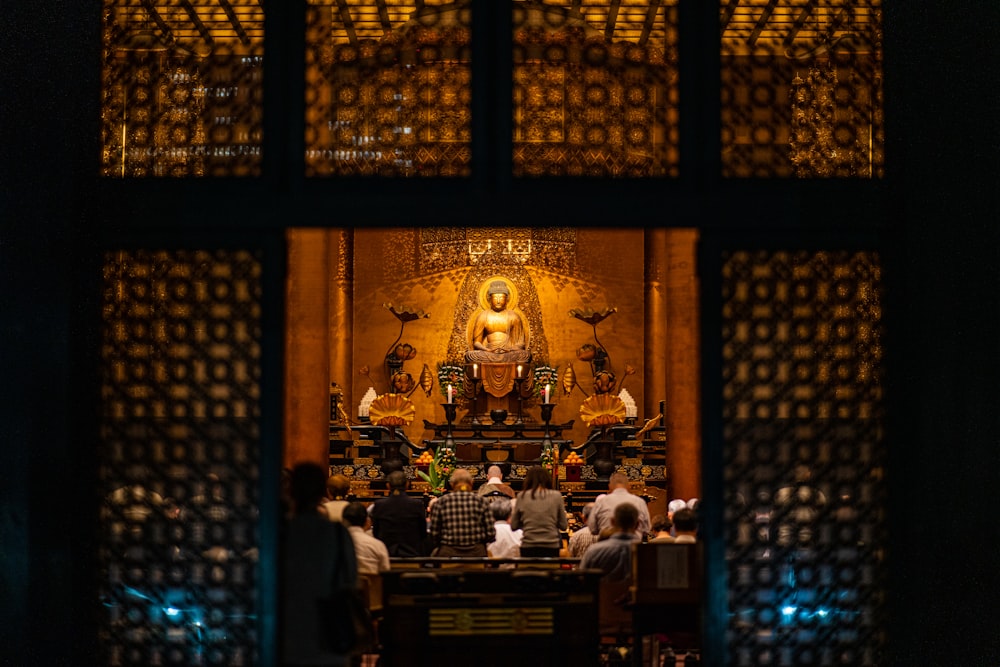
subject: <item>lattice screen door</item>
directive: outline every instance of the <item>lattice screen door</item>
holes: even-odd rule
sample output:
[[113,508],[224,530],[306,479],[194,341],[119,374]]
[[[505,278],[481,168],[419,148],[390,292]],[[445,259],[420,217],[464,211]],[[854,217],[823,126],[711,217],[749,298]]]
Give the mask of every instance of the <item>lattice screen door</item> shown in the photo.
[[103,409],[99,468],[102,515],[99,553],[102,603],[106,614],[101,625],[104,665],[258,664],[259,454],[262,262],[252,251],[192,251],[121,251],[104,256],[102,375]]
[[723,515],[727,583],[727,665],[884,665],[886,504],[882,382],[882,291],[880,261],[875,253],[846,252],[730,252],[722,265]]

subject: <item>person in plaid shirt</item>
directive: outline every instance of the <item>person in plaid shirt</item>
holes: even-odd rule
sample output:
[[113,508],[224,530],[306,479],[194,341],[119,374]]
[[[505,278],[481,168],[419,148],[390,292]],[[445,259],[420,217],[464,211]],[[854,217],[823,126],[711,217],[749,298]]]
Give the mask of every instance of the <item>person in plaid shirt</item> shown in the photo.
[[443,557],[487,557],[487,544],[495,540],[495,528],[488,502],[472,491],[473,478],[467,469],[459,468],[452,475],[449,482],[452,491],[439,498],[431,507],[429,533],[431,542],[437,546],[432,555]]

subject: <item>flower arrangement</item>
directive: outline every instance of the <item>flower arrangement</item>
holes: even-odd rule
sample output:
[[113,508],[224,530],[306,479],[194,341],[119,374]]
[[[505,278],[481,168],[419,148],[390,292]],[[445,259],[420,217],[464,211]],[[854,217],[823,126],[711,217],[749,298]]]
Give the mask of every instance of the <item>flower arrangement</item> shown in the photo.
[[[541,397],[545,387],[549,387],[548,391],[553,392],[559,381],[557,368],[544,365],[535,367],[533,371],[533,382],[532,393],[537,397]],[[550,402],[552,397],[550,393],[549,398]]]
[[465,372],[463,367],[452,365],[441,365],[438,369],[438,381],[439,389],[442,395],[448,397],[447,387],[451,385],[453,389],[453,398],[464,398],[465,394]]
[[452,449],[440,445],[436,451],[426,473],[418,469],[416,474],[429,484],[431,494],[437,496],[444,495],[445,487],[455,469],[457,461],[455,453]]
[[553,465],[557,462],[557,452],[555,446],[548,446],[543,449],[540,456],[540,465],[547,469],[551,469]]

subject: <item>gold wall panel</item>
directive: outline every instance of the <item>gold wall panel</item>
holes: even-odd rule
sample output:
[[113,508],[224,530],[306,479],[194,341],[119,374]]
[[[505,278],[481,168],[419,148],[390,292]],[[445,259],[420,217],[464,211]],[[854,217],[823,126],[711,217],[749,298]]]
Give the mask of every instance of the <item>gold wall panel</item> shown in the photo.
[[[642,368],[645,356],[644,341],[643,232],[631,229],[553,229],[549,230],[499,229],[442,229],[422,231],[410,229],[371,230],[358,228],[354,233],[354,316],[355,332],[353,353],[356,367],[369,366],[370,376],[356,374],[350,380],[354,405],[348,410],[356,417],[357,402],[372,383],[380,394],[389,387],[381,364],[389,346],[399,334],[400,322],[381,304],[390,303],[428,312],[431,317],[406,323],[402,341],[417,349],[417,357],[405,363],[404,369],[416,378],[425,363],[435,372],[439,363],[461,360],[468,318],[475,309],[475,295],[482,278],[496,274],[507,275],[516,283],[522,300],[520,307],[531,321],[533,362],[557,366],[561,371],[572,362],[583,389],[592,394],[590,365],[576,359],[576,350],[585,343],[594,343],[592,327],[568,316],[572,308],[618,308],[618,312],[600,324],[598,332],[621,384],[626,363],[639,369],[624,384],[642,406]],[[433,435],[423,429],[422,418],[443,422],[442,398],[436,385],[429,398],[418,389],[411,397],[417,407],[418,418],[405,431],[416,442]],[[582,443],[590,431],[579,421],[579,406],[586,397],[579,387],[568,396],[556,393],[555,422],[577,421],[570,437]]]

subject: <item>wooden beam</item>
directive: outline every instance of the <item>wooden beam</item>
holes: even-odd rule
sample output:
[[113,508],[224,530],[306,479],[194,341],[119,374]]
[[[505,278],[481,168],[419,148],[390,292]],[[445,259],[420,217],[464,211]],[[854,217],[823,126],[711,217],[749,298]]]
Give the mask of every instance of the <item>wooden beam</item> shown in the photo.
[[803,27],[817,5],[817,0],[809,0],[803,5],[793,21],[790,31],[783,39],[783,43],[786,47],[791,45]]
[[613,37],[616,23],[621,4],[621,0],[611,0],[609,7],[605,32],[605,39],[610,41]]
[[202,39],[210,45],[214,44],[214,41],[207,27],[200,18],[190,0],[180,0],[180,3],[197,29]]
[[240,22],[229,0],[219,0],[219,4],[225,12],[227,16],[242,44],[246,46],[250,46],[250,39]]
[[645,45],[648,41],[650,34],[655,23],[657,13],[661,4],[661,0],[650,0],[643,26],[638,42],[640,46]]
[[777,4],[778,0],[768,0],[768,4],[764,8],[753,30],[747,40],[748,46],[753,47],[766,25],[769,21]]
[[340,17],[351,44],[357,47],[358,43],[358,40],[354,24],[346,0],[337,0]]
[[386,4],[386,0],[376,0],[377,9],[380,20],[380,23],[384,33],[389,33],[391,30],[391,26]]
[[720,22],[721,30],[724,32],[727,28],[739,4],[739,0],[729,0],[722,9],[722,13]]
[[166,44],[174,44],[176,40],[171,29],[159,13],[152,0],[142,0],[141,4],[142,6],[161,32]]

